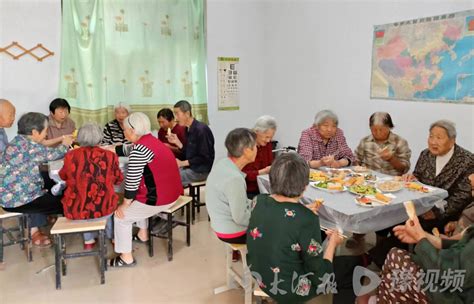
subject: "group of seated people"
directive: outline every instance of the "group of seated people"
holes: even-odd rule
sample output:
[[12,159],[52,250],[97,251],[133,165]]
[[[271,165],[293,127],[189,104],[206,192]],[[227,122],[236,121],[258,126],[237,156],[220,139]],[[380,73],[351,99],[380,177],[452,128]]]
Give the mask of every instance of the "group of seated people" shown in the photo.
[[[62,214],[72,220],[94,220],[107,219],[107,236],[114,241],[115,250],[119,255],[110,260],[110,266],[117,267],[137,265],[132,253],[132,240],[146,242],[148,238],[147,231],[148,218],[168,209],[183,192],[183,187],[195,181],[205,180],[214,162],[214,137],[208,126],[192,117],[191,104],[183,100],[175,104],[174,110],[162,109],[157,116],[158,122],[166,132],[163,142],[152,134],[150,118],[142,112],[131,112],[126,104],[120,103],[115,108],[115,119],[102,128],[95,123],[86,123],[75,133],[75,123],[69,118],[70,106],[65,99],[54,99],[50,106],[50,117],[34,112],[23,114],[18,121],[18,135],[8,142],[4,128],[10,128],[15,118],[15,106],[3,98],[0,102],[0,133],[2,146],[0,152],[0,205],[5,211],[28,213],[33,245],[40,247],[49,247],[52,243],[50,237],[38,228],[47,225],[47,216]],[[41,172],[39,165],[62,158],[64,164],[58,175],[66,186],[63,196],[55,196],[46,186],[49,172]],[[123,202],[119,205],[119,195],[115,193],[114,186],[121,184],[124,179],[119,163],[118,156],[128,156],[127,175],[124,182]],[[88,250],[94,247],[96,235],[84,234],[84,248]],[[138,235],[132,235],[133,223],[139,228]],[[73,141],[80,147],[70,150]]]
[[[474,155],[456,144],[456,129],[452,122],[445,120],[436,121],[429,127],[428,148],[421,152],[413,173],[409,175],[411,151],[406,140],[392,132],[394,125],[389,113],[377,112],[369,117],[370,134],[362,139],[354,151],[348,146],[342,130],[338,128],[338,116],[330,110],[317,112],[313,126],[301,132],[297,153],[284,153],[274,160],[271,142],[277,130],[276,119],[267,115],[259,117],[252,129],[240,128],[232,130],[224,141],[229,156],[214,163],[214,138],[209,126],[193,118],[190,102],[181,100],[172,109],[161,109],[156,117],[160,128],[156,138],[152,133],[150,120],[144,113],[132,112],[126,103],[115,106],[115,118],[102,129],[95,123],[85,123],[74,137],[75,123],[68,117],[71,108],[65,99],[55,99],[50,106],[50,116],[32,112],[22,115],[18,121],[18,135],[9,142],[3,129],[12,126],[15,116],[15,108],[8,100],[0,100],[0,204],[6,211],[29,213],[33,244],[43,247],[51,246],[51,239],[38,228],[45,225],[47,215],[62,214],[73,220],[109,219],[108,237],[114,239],[115,251],[119,254],[108,262],[114,267],[130,267],[137,264],[132,252],[132,241],[144,242],[148,240],[147,219],[169,208],[183,192],[183,188],[193,182],[206,180],[206,202],[212,229],[223,242],[248,244],[248,258],[260,287],[278,301],[303,302],[317,296],[320,277],[333,272],[332,260],[336,249],[344,240],[338,231],[327,231],[327,248],[323,251],[321,231],[317,212],[321,206],[316,203],[305,206],[299,203],[308,183],[309,169],[324,167],[335,168],[358,165],[389,175],[398,176],[447,190],[446,205],[436,207],[421,216],[395,228],[380,232],[381,238],[390,235],[405,243],[419,243],[415,249],[416,257],[407,256],[405,251],[392,251],[384,257],[386,267],[403,267],[415,262],[421,270],[450,254],[460,256],[471,250],[472,188],[474,177]],[[59,174],[66,186],[63,196],[54,196],[46,189],[38,164],[64,157],[64,166]],[[259,194],[257,176],[269,174],[272,194]],[[425,233],[435,226],[444,234],[455,233],[446,244]],[[128,170],[125,179],[119,167],[118,156],[128,156]],[[442,297],[435,293],[416,291],[416,296],[422,299]],[[119,196],[113,189],[124,180],[123,202],[119,204]],[[280,286],[289,292],[270,292],[275,279],[283,282]],[[472,296],[473,279],[470,271],[464,285]],[[85,249],[94,247],[94,235],[85,235]],[[380,288],[378,295],[382,300],[390,291]],[[74,140],[81,146],[77,149],[68,150]],[[134,222],[139,229],[138,234],[131,235]],[[450,296],[464,298],[466,293],[454,293]],[[353,240],[360,241],[364,236],[355,234]],[[437,251],[443,245],[449,252]],[[401,265],[395,255],[407,262]],[[457,222],[463,215],[465,219],[461,225]],[[431,256],[428,263],[423,254]],[[114,226],[110,226],[112,213]]]
[[[410,168],[411,151],[406,140],[392,132],[394,125],[389,114],[382,112],[373,113],[369,119],[370,135],[363,138],[353,153],[347,144],[342,130],[338,128],[338,117],[331,111],[325,110],[316,114],[314,125],[302,132],[298,147],[298,153],[285,153],[273,160],[266,147],[276,130],[276,122],[270,117],[259,118],[254,129],[237,128],[229,133],[225,141],[228,157],[216,162],[207,179],[206,192],[206,203],[211,221],[211,226],[220,240],[228,243],[247,244],[247,260],[253,275],[261,289],[278,302],[298,303],[307,301],[322,293],[324,289],[320,285],[325,277],[333,273],[332,262],[335,250],[342,241],[340,232],[329,230],[327,234],[327,246],[323,249],[319,221],[317,213],[321,206],[316,203],[304,206],[300,200],[308,184],[309,168],[331,167],[335,168],[358,165],[392,176],[401,176],[406,181],[416,179],[422,183],[447,190],[448,194],[445,206],[437,206],[428,212],[405,223],[377,232],[379,241],[383,245],[390,242],[382,240],[388,235],[399,240],[399,244],[417,244],[413,255],[402,248],[388,248],[382,258],[382,283],[370,298],[366,296],[357,299],[362,302],[391,303],[395,300],[414,299],[416,303],[471,303],[474,299],[474,272],[469,257],[474,248],[472,228],[473,223],[474,155],[456,144],[456,129],[452,122],[445,120],[436,121],[429,127],[428,148],[422,151],[412,174],[407,174]],[[422,272],[431,269],[442,271],[451,267],[452,271],[467,270],[461,290],[445,293],[421,287],[415,288]],[[393,272],[402,269],[416,274],[409,283],[410,289],[396,291],[390,284],[393,279]],[[255,182],[257,175],[269,173],[271,194],[259,194]],[[438,238],[428,232],[435,226],[443,233]],[[362,240],[363,235],[354,235],[355,242]],[[264,133],[270,129],[267,140],[263,140]]]

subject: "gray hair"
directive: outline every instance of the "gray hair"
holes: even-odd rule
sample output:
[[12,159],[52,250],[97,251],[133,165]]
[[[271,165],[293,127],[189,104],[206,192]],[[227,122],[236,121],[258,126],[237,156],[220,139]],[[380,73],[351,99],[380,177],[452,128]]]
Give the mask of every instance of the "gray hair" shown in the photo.
[[431,124],[429,131],[431,131],[434,127],[438,127],[442,128],[446,131],[449,138],[451,139],[455,139],[457,135],[456,127],[454,122],[447,120],[439,120]]
[[80,146],[95,146],[99,144],[102,140],[103,138],[103,133],[101,128],[98,124],[94,123],[90,122],[92,123],[87,123],[82,126],[78,131],[77,138],[77,142],[78,142]]
[[256,146],[256,134],[252,130],[245,128],[237,128],[231,131],[230,131],[225,140],[225,146],[228,151],[228,156],[237,158],[242,156],[246,147],[252,149]]
[[330,110],[322,110],[315,115],[314,124],[314,125],[318,126],[325,122],[327,119],[331,119],[335,124],[337,127],[338,125],[338,118],[336,114]]
[[135,112],[131,114],[124,120],[124,124],[126,124],[128,128],[132,128],[137,136],[142,136],[151,133],[151,125],[150,120],[147,115],[141,112]]
[[28,112],[20,117],[17,124],[18,130],[18,135],[32,135],[32,131],[35,130],[38,132],[42,132],[47,127],[48,121],[47,116],[41,113],[35,112]]
[[310,170],[308,164],[301,156],[296,153],[284,153],[277,157],[270,168],[270,181],[272,194],[282,195],[283,196],[293,198],[301,196],[309,182],[309,174]]
[[120,108],[124,108],[129,113],[131,113],[131,109],[129,105],[128,104],[123,102],[120,102],[114,106],[114,111]]
[[381,125],[390,128],[390,129],[394,128],[394,126],[390,114],[386,112],[376,112],[372,114],[369,119],[369,126],[371,127],[375,125]]
[[275,118],[271,116],[267,115],[263,115],[258,118],[257,119],[253,129],[256,132],[265,132],[271,129],[276,130],[277,128],[277,124]]

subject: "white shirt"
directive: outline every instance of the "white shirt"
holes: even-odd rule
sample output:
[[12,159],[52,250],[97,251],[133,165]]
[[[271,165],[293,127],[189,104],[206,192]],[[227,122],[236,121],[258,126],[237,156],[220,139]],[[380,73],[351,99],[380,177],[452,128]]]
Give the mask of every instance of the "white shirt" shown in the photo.
[[453,155],[454,151],[454,144],[453,146],[445,155],[439,156],[436,157],[436,175],[437,177],[444,167],[449,161]]

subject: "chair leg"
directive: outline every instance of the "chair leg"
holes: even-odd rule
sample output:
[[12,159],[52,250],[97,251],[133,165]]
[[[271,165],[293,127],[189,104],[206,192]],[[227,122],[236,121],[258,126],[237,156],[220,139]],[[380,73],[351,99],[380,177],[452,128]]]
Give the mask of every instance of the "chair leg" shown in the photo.
[[99,233],[99,256],[100,276],[100,280],[101,284],[105,284],[105,268],[104,245],[105,243],[104,238],[104,234],[105,230],[100,230]]
[[173,258],[173,241],[172,237],[173,223],[173,215],[172,213],[168,213],[167,218],[168,224],[167,222],[168,228],[168,261],[171,261]]
[[[189,247],[191,244],[191,231],[190,214],[190,203],[186,204],[186,236],[187,246]],[[183,209],[184,211],[184,208]]]
[[154,255],[153,243],[152,226],[152,222],[149,217],[148,222],[149,220],[148,227],[148,249],[149,257],[153,257]]
[[195,192],[196,200],[197,212],[200,213],[200,202],[201,204],[200,197],[200,186],[198,187],[196,187]]
[[242,260],[243,268],[243,276],[242,274],[243,287],[245,294],[245,298],[244,303],[247,304],[251,304],[252,302],[252,295],[253,291],[252,286],[252,278],[250,270],[247,264],[246,257],[246,252],[241,250],[241,252],[240,250]]
[[24,219],[23,215],[22,215],[18,217],[19,232],[19,236],[18,238],[20,242],[20,249],[23,250],[25,249],[25,238],[24,223]]
[[102,242],[103,248],[103,259],[104,271],[107,271],[107,251],[108,253],[107,244],[107,237],[104,230],[103,244]]
[[65,276],[66,276],[67,272],[67,262],[65,257],[66,251],[66,244],[64,236],[60,235],[59,236],[59,237],[61,241],[61,257],[62,271],[62,275]]
[[32,260],[32,240],[30,227],[28,214],[27,216],[26,214],[24,218],[25,220],[25,228],[27,236],[27,256],[28,262],[31,262]]
[[4,252],[3,235],[4,234],[3,221],[4,220],[0,219],[0,263],[3,263]]
[[194,190],[195,190],[193,186],[190,186],[189,191],[189,193],[192,199],[191,203],[192,219],[192,224],[194,224],[195,220],[195,206],[196,208],[195,197]]
[[61,238],[57,235],[55,235],[55,261],[55,272],[56,284],[56,288],[57,290],[61,289],[61,252],[60,254],[61,248]]

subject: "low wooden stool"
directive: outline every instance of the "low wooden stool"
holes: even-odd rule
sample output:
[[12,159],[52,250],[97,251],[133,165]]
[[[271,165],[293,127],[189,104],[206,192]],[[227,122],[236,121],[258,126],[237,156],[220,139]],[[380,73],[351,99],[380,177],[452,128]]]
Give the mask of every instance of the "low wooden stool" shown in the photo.
[[189,196],[191,196],[192,200],[192,225],[193,223],[194,225],[196,209],[199,214],[200,212],[200,208],[201,206],[205,206],[205,203],[202,203],[200,197],[200,188],[206,185],[206,181],[204,180],[205,181],[194,182],[189,185]]
[[259,304],[263,302],[263,300],[269,299],[270,298],[265,292],[260,289],[256,283],[255,285],[256,287],[254,291],[253,290],[253,294],[256,298],[256,303]]
[[[244,304],[252,304],[252,276],[246,260],[247,248],[246,244],[237,244],[225,243],[226,247],[226,285],[214,289],[214,294],[218,294],[236,288],[240,285],[244,289],[245,297]],[[243,269],[243,274],[241,275],[233,269],[232,254],[233,250],[237,250],[240,252]]]
[[[20,244],[21,251],[26,249],[28,262],[32,262],[31,237],[31,233],[29,227],[28,218],[28,214],[8,212],[0,208],[0,263],[3,263],[4,255],[4,247],[11,246],[11,245]],[[18,219],[18,224],[16,227],[8,228],[3,228],[3,221],[10,218],[14,218]],[[12,232],[18,232],[19,234],[16,238],[13,236]],[[4,242],[4,234],[8,237],[8,242]]]
[[[105,270],[107,270],[106,258],[107,250],[105,243],[105,237],[106,219],[94,221],[77,221],[68,219],[64,217],[60,217],[51,229],[51,233],[55,238],[55,253],[56,285],[56,289],[61,289],[61,269],[62,271],[62,275],[66,276],[66,259],[88,256],[98,256],[99,258],[101,284],[105,284]],[[70,234],[81,234],[87,232],[95,232],[96,230],[99,234],[99,242],[98,240],[99,249],[94,251],[86,251],[71,253],[66,253],[66,248],[64,236]]]
[[[149,256],[153,257],[154,253],[153,244],[153,237],[164,238],[168,240],[168,261],[171,261],[173,258],[173,247],[172,230],[177,226],[186,226],[186,239],[187,245],[189,248],[191,239],[190,229],[191,225],[190,220],[190,205],[192,198],[188,196],[180,196],[178,200],[167,210],[160,213],[167,215],[167,225],[165,231],[162,233],[152,233],[151,217],[148,227],[149,239],[148,246],[149,244]],[[175,220],[173,218],[174,213],[180,210],[185,210],[186,216],[186,222]]]

